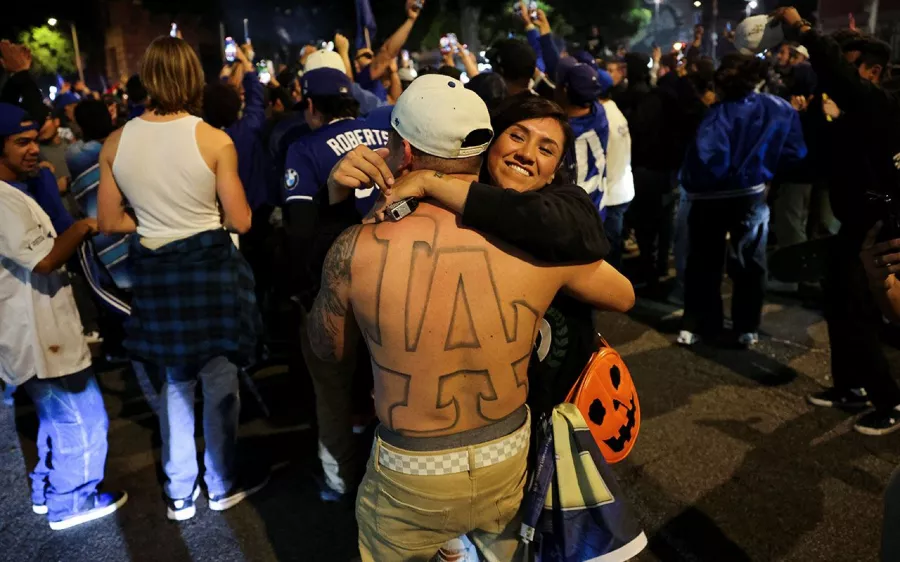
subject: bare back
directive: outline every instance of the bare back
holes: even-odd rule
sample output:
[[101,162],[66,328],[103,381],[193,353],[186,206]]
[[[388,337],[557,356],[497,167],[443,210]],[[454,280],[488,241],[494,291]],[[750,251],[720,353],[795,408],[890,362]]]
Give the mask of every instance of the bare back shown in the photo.
[[370,350],[375,378],[376,409],[381,423],[402,434],[418,436],[446,435],[486,426],[508,416],[525,403],[528,391],[527,368],[539,320],[562,285],[567,267],[539,267],[500,249],[479,233],[457,227],[457,215],[424,202],[414,214],[400,222],[361,227],[350,270],[352,309]]

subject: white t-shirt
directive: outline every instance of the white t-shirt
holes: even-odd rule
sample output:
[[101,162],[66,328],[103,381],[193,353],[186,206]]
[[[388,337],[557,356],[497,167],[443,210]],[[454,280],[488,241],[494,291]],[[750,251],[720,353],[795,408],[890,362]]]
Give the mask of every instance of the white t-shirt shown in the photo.
[[627,121],[625,117],[612,99],[602,102],[609,125],[609,137],[607,153],[607,167],[606,188],[599,208],[624,204],[632,201],[635,195],[635,190],[631,162],[631,139]]
[[51,252],[56,235],[50,219],[34,200],[5,182],[0,181],[0,377],[8,384],[20,385],[35,376],[42,379],[61,377],[84,370],[91,365],[91,356],[83,335],[83,327],[76,307],[72,289],[61,269],[46,275],[34,273],[33,268]]

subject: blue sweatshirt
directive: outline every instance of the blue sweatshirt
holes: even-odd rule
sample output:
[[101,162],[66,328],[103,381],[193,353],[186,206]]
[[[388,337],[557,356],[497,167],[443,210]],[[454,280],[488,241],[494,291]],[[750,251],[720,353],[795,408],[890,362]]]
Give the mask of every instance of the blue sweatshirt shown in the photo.
[[689,146],[681,171],[681,182],[690,199],[713,199],[735,197],[764,193],[767,182],[772,180],[779,166],[801,160],[807,153],[798,113],[786,100],[767,94],[752,93],[741,100],[724,102],[712,106],[700,124],[695,140]]
[[256,71],[244,73],[243,84],[245,95],[245,105],[242,116],[224,131],[233,139],[238,156],[238,171],[250,206],[253,211],[266,204],[276,205],[280,202],[276,182],[270,175],[270,166],[261,135],[266,122],[263,85],[259,81]]

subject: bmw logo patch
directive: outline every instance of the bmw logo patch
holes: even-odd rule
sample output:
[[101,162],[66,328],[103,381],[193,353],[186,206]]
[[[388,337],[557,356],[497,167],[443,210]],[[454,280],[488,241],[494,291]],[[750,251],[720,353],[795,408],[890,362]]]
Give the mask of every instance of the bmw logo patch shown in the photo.
[[284,180],[285,189],[290,190],[295,188],[299,180],[299,176],[297,172],[293,169],[287,169],[285,173]]

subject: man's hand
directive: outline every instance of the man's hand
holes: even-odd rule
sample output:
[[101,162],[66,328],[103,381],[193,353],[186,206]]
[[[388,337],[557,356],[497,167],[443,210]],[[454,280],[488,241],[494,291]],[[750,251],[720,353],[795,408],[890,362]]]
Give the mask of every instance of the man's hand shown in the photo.
[[397,73],[399,69],[398,67],[398,63],[396,58],[390,60],[389,67],[388,67],[391,74],[395,74]]
[[387,206],[399,201],[410,197],[418,199],[426,197],[426,183],[429,178],[434,177],[435,172],[428,170],[418,170],[409,173],[396,180],[390,190],[384,190],[363,222],[369,224],[385,221],[385,213]]
[[87,218],[79,220],[75,224],[80,224],[87,228],[88,234],[92,236],[98,233],[99,229],[97,220],[93,218]]
[[652,59],[655,66],[658,66],[662,56],[661,48],[658,46],[654,46],[652,49]]
[[786,27],[794,27],[802,22],[803,20],[795,7],[784,7],[776,10],[772,15],[772,19],[781,21]]
[[836,119],[841,116],[841,110],[833,100],[824,93],[822,96],[822,103],[823,113],[825,114],[829,121]]
[[350,46],[349,39],[345,36],[339,33],[334,36],[334,46],[337,53],[342,55],[347,54],[349,55]]
[[245,72],[250,72],[255,70],[251,60],[252,50],[250,44],[244,44],[234,51],[236,60],[242,64]]
[[26,46],[22,45],[14,44],[7,40],[4,40],[0,42],[0,58],[1,56],[0,65],[10,74],[14,74],[18,72],[30,70],[32,62],[32,56],[30,51]]
[[792,96],[790,101],[793,108],[799,112],[805,112],[808,108],[808,103],[812,100],[812,96],[807,97],[803,96]]
[[519,3],[519,7],[518,14],[523,21],[526,28],[529,28],[530,26],[534,26],[534,22],[531,19],[530,13],[528,7],[529,4],[528,0],[521,0]]
[[868,233],[862,247],[860,256],[870,284],[873,290],[889,291],[897,281],[895,274],[900,272],[900,239],[895,239],[880,243],[876,243],[877,237],[884,224],[879,220]]
[[406,10],[408,18],[412,20],[416,20],[419,16],[422,10],[418,7],[418,3],[422,3],[421,4],[424,9],[424,0],[406,0]]
[[537,13],[537,21],[534,23],[537,25],[540,35],[542,36],[550,34],[552,31],[550,24],[546,15],[544,11],[538,8]]
[[384,148],[373,150],[363,145],[359,145],[339,160],[330,173],[327,184],[330,191],[337,189],[351,190],[358,189],[368,189],[375,183],[385,192],[389,192],[395,180],[385,160],[389,153],[388,149]]

